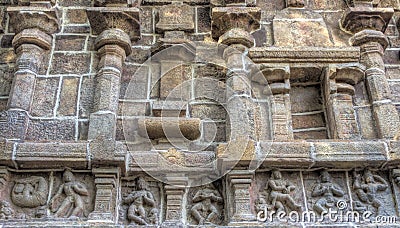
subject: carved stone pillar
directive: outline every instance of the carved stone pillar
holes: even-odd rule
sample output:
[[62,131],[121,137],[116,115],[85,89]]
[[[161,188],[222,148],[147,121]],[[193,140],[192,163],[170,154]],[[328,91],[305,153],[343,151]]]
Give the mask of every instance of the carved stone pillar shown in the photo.
[[9,26],[13,28],[16,34],[12,42],[16,55],[16,69],[8,100],[7,111],[0,113],[0,130],[5,138],[24,139],[29,120],[29,114],[31,107],[32,99],[34,94],[35,80],[44,55],[48,55],[52,45],[52,34],[59,30],[58,14],[55,8],[51,8],[51,4],[42,0],[40,3],[32,1],[25,4],[25,6],[10,7],[6,8],[9,15]]
[[[254,119],[256,106],[251,97],[251,86],[248,73],[249,71],[245,58],[248,48],[254,46],[254,39],[250,32],[258,29],[260,25],[259,23],[260,15],[260,9],[256,7],[221,7],[217,8],[213,8],[212,15],[212,34],[213,38],[218,38],[220,43],[230,46],[224,50],[223,58],[225,59],[228,70],[226,83],[227,83],[226,95],[227,99],[228,125],[226,134],[229,141],[236,138],[245,136],[252,140],[256,140],[257,134],[253,123]],[[237,112],[237,110],[248,110],[245,112]]]
[[355,111],[353,105],[353,98],[355,91],[354,86],[364,78],[364,71],[358,66],[352,66],[346,65],[344,66],[330,66],[327,72],[325,80],[325,98],[327,105],[327,113],[329,117],[329,128],[331,132],[331,138],[336,139],[360,139],[360,130],[356,118]]
[[115,221],[116,215],[117,195],[118,183],[120,172],[119,168],[94,168],[92,171],[95,177],[96,193],[95,203],[94,207],[94,211],[89,214],[88,218],[91,220],[113,223]]
[[269,84],[269,86],[273,95],[272,110],[273,132],[273,139],[277,141],[286,141],[293,140],[292,119],[291,111],[290,94],[290,79],[289,81],[290,74],[290,70],[289,66],[283,66],[279,68],[269,68],[269,67],[262,69],[262,72]]
[[135,41],[140,37],[139,22],[139,10],[136,8],[114,7],[95,7],[88,9],[88,16],[93,32],[99,34],[95,42],[95,47],[98,51],[100,57],[99,70],[95,78],[95,91],[93,112],[90,116],[89,130],[88,135],[89,140],[98,138],[115,139],[116,121],[116,113],[118,108],[118,104],[120,85],[120,79],[122,71],[122,66],[126,56],[131,53],[131,41]]
[[188,178],[184,176],[179,176],[179,174],[176,176],[171,176],[167,177],[169,185],[165,185],[166,205],[166,215],[165,220],[162,225],[166,227],[173,226],[175,227],[183,225],[183,218],[184,206],[183,208],[185,190],[188,183]]
[[383,34],[393,14],[393,8],[372,8],[372,1],[365,1],[366,3],[359,6],[362,3],[354,2],[355,7],[350,7],[341,20],[342,27],[348,31],[354,34],[350,41],[353,46],[359,46],[361,49],[361,56],[360,61],[366,68],[365,73],[366,83],[370,98],[372,102],[373,114],[378,132],[379,138],[393,138],[400,129],[400,120],[396,109],[391,100],[391,92],[386,78],[383,57],[384,51],[389,43],[387,37]]
[[256,216],[252,213],[251,206],[251,199],[250,188],[252,181],[254,177],[254,173],[246,170],[233,170],[227,174],[227,192],[232,193],[228,197],[229,201],[233,208],[229,211],[228,218],[230,218],[229,225],[232,225],[243,222],[256,221]]

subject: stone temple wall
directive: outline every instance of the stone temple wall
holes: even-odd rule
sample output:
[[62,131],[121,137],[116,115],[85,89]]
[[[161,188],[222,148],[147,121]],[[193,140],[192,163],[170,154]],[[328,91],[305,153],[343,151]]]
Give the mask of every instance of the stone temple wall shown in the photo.
[[2,227],[100,227],[111,226],[188,227],[192,226],[251,227],[279,226],[308,227],[328,226],[363,227],[400,226],[400,82],[399,1],[393,0],[91,0],[0,0],[0,222]]

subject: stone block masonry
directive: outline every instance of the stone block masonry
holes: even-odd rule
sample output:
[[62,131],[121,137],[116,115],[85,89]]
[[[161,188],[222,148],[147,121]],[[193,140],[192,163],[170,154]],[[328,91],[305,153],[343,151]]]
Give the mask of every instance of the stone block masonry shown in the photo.
[[334,227],[395,226],[400,223],[400,44],[399,2],[378,0],[224,0],[0,0],[0,227],[122,227],[252,227],[279,226],[310,227],[325,226]]

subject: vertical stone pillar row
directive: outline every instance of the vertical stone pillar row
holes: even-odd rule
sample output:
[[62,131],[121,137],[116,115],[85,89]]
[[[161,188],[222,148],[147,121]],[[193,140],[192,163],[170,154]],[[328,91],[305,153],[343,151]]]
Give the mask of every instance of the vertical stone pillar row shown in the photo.
[[96,193],[94,211],[89,214],[88,219],[97,222],[101,221],[109,223],[114,223],[116,220],[117,210],[117,199],[118,201],[117,192],[119,187],[118,183],[119,183],[120,170],[117,168],[94,168],[92,171],[95,177]]
[[392,102],[391,97],[392,97],[385,73],[385,68],[383,60],[384,51],[388,44],[388,40],[384,32],[394,12],[392,8],[372,8],[372,2],[367,2],[360,5],[356,2],[355,7],[351,7],[346,11],[341,20],[342,27],[353,35],[349,42],[354,46],[359,46],[361,51],[360,56],[360,63],[366,67],[365,74],[365,78],[367,87],[372,104],[373,114],[378,132],[379,138],[384,138],[389,139],[393,138],[400,129],[400,123],[399,116],[395,107]]
[[100,59],[98,67],[98,71],[94,79],[95,85],[94,106],[90,118],[88,136],[88,140],[101,139],[115,139],[116,129],[116,123],[120,85],[120,80],[122,72],[123,63],[125,59],[131,52],[131,45],[132,41],[136,41],[140,36],[139,11],[137,8],[114,7],[94,7],[87,10],[89,19],[92,29],[95,34],[99,34],[95,41],[95,47],[98,53]]
[[340,66],[334,65],[329,66],[324,83],[325,83],[325,98],[327,105],[327,112],[329,120],[329,127],[332,139],[361,139],[360,130],[356,118],[353,102],[353,97],[355,93],[355,89],[354,86],[364,79],[364,70],[361,65],[347,65],[349,64]]

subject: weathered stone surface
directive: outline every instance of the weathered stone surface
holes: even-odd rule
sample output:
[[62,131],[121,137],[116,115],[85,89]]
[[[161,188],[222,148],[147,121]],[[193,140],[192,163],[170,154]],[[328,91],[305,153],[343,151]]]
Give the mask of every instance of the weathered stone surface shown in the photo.
[[27,129],[27,134],[26,139],[29,140],[73,140],[75,136],[75,121],[71,120],[31,120]]
[[81,51],[83,50],[85,46],[86,36],[79,36],[68,35],[64,36],[56,36],[56,43],[55,50],[58,51]]
[[50,74],[84,74],[89,73],[90,67],[90,54],[85,53],[83,54],[78,54],[54,53],[51,67]]
[[87,23],[87,18],[86,11],[83,9],[68,9],[66,12],[65,19],[64,23],[71,24],[83,24]]
[[[307,46],[311,47],[316,46],[328,47],[333,46],[327,27],[322,17],[317,13],[312,12],[305,9],[291,8],[287,8],[278,13],[275,17],[273,21],[273,25],[275,46],[281,46],[283,47],[288,46],[290,47]],[[287,32],[287,27],[290,26],[291,30],[289,34]]]
[[173,3],[173,4],[162,6],[159,10],[159,20],[155,27],[159,31],[169,31],[173,30],[184,31],[194,31],[194,10],[191,6],[184,4],[177,4]]
[[49,117],[54,115],[54,110],[56,102],[56,98],[60,78],[37,78],[35,87],[36,89],[33,99],[32,104],[31,115],[38,116]]
[[59,106],[58,107],[57,114],[61,116],[75,116],[76,112],[78,92],[78,88],[80,80],[79,78],[72,78],[64,77],[62,82],[62,86],[60,94]]

